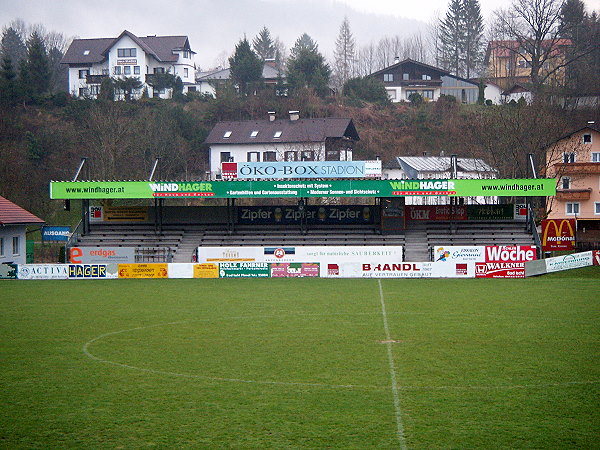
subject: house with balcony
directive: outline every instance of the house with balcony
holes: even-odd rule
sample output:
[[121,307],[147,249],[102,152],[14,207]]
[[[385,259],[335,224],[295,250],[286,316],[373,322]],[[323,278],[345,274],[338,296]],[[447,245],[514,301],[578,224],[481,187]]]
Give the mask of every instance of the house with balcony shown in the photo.
[[600,129],[595,123],[591,122],[586,125],[557,140],[546,149],[546,173],[548,178],[557,178],[557,189],[556,196],[547,199],[548,219],[554,219],[575,218],[577,222],[577,241],[583,243],[596,244],[596,249],[600,239]]
[[222,175],[221,164],[229,162],[268,162],[291,161],[352,161],[353,146],[360,139],[352,120],[348,118],[333,118],[301,119],[298,111],[290,111],[288,117],[279,120],[274,112],[270,112],[267,120],[230,121],[218,122],[210,132],[205,142],[209,147],[208,155],[211,179],[221,179]]
[[173,90],[169,88],[152,88],[152,77],[162,73],[169,73],[183,80],[183,93],[196,90],[194,55],[187,36],[151,36],[139,37],[126,30],[114,38],[74,39],[60,62],[69,66],[69,92],[76,97],[97,98],[102,80],[107,77],[119,78],[136,77],[141,81],[143,87],[133,94],[135,98],[140,98],[145,87],[151,97],[170,98]]

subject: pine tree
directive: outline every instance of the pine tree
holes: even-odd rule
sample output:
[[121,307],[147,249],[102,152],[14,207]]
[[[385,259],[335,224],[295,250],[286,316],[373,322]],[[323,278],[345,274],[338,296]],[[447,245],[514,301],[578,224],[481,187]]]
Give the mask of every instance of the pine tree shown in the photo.
[[335,72],[336,84],[340,89],[345,83],[353,75],[353,71],[355,59],[355,41],[350,29],[350,25],[347,17],[345,17],[340,27],[339,35],[336,40],[334,53],[335,61]]
[[478,0],[463,0],[464,16],[464,31],[465,29],[463,50],[464,58],[464,72],[467,79],[471,77],[478,68],[483,60],[483,48],[482,44],[483,40],[484,25],[480,7]]
[[27,42],[27,55],[26,59],[21,66],[20,80],[26,94],[33,96],[39,96],[48,92],[50,84],[50,72],[47,51],[43,39],[37,32],[33,32]]
[[305,32],[296,42],[294,46],[291,50],[291,55],[287,63],[288,83],[292,89],[311,88],[320,96],[325,96],[329,93],[329,89],[328,85],[331,74],[331,69],[321,54],[318,50],[318,45]]
[[275,43],[271,36],[269,30],[264,26],[253,40],[253,50],[263,62],[268,59],[275,59]]
[[25,60],[27,53],[26,45],[18,31],[12,27],[9,27],[3,30],[0,46],[0,58],[9,57],[18,72],[21,62]]
[[234,55],[229,58],[230,70],[232,81],[238,85],[240,94],[246,96],[249,92],[249,88],[251,84],[256,83],[262,79],[263,63],[257,55],[253,52],[245,36],[236,46]]
[[0,68],[0,104],[5,105],[15,105],[19,100],[19,94],[17,80],[17,75],[15,71],[11,60],[9,56],[4,56],[2,59],[2,64]]
[[318,45],[307,33],[303,33],[296,41],[290,52],[290,58],[296,58],[300,53],[300,52],[305,50],[314,53],[318,53]]
[[442,67],[457,76],[464,76],[462,69],[463,50],[465,43],[464,13],[463,0],[450,0],[445,19],[441,20],[440,27],[440,37],[442,48],[442,52],[441,59]]

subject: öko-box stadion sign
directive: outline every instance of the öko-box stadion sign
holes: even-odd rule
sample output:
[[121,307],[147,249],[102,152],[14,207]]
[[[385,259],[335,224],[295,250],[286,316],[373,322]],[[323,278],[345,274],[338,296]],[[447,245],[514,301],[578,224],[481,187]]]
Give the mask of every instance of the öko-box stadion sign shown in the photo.
[[380,159],[375,161],[321,161],[277,162],[222,162],[221,167],[222,178],[227,180],[234,179],[282,179],[315,178],[381,178],[382,172],[382,167]]

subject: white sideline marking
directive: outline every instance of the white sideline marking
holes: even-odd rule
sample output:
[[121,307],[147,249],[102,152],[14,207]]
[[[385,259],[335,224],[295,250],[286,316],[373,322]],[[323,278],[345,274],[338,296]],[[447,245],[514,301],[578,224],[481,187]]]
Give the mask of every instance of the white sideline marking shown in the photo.
[[404,433],[404,428],[402,418],[402,413],[397,385],[395,364],[394,362],[392,350],[392,341],[389,329],[385,304],[382,288],[381,280],[379,278],[378,281],[381,307],[384,327],[387,342],[386,345],[390,369],[390,373],[392,389],[395,411],[397,427],[397,432],[401,450],[407,450],[406,440]]

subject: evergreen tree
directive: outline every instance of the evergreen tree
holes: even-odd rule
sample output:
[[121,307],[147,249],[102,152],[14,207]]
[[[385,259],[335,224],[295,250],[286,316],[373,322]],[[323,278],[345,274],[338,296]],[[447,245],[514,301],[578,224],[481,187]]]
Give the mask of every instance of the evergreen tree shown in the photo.
[[26,94],[33,96],[39,96],[48,92],[50,84],[50,74],[48,58],[46,47],[42,38],[37,32],[33,32],[27,42],[27,55],[26,59],[21,66],[20,80]]
[[264,26],[253,40],[253,49],[256,54],[263,62],[268,59],[274,59],[276,50],[275,43],[270,34],[269,30]]
[[9,56],[4,56],[2,59],[2,64],[0,68],[0,104],[9,106],[15,105],[19,100],[19,92],[16,73],[13,66],[12,61]]
[[251,84],[255,84],[262,79],[263,63],[257,55],[253,52],[247,39],[244,37],[236,46],[235,52],[233,56],[229,58],[231,78],[233,82],[237,84],[241,95],[247,95]]
[[463,0],[450,0],[445,19],[441,20],[440,27],[440,38],[442,46],[441,59],[442,67],[457,76],[463,76],[461,63],[465,39],[464,17]]
[[468,80],[479,67],[483,60],[483,48],[482,44],[483,40],[484,26],[480,6],[478,0],[463,0],[464,12],[464,27],[465,31],[463,52],[464,56],[464,74]]
[[123,93],[125,101],[129,102],[133,100],[133,94],[142,88],[143,84],[138,77],[125,77],[121,78],[117,78],[113,79],[114,87]]
[[99,92],[98,99],[114,101],[115,91],[115,85],[114,81],[111,77],[107,76],[102,79]]
[[390,99],[383,83],[375,78],[367,76],[365,77],[351,78],[343,85],[343,95],[347,97],[353,98],[379,104],[390,104]]
[[348,18],[345,17],[340,27],[340,31],[335,43],[334,58],[335,56],[335,73],[336,85],[341,88],[353,74],[353,70],[355,59],[355,41],[350,29]]
[[27,55],[27,48],[20,33],[14,27],[9,27],[3,30],[0,46],[0,58],[9,57],[17,71],[19,70],[21,62],[24,61]]
[[331,69],[321,54],[318,50],[318,46],[305,32],[296,42],[294,46],[291,50],[291,55],[287,63],[288,83],[292,89],[309,88],[314,89],[318,96],[325,96],[329,94],[329,89],[328,85],[331,74]]

